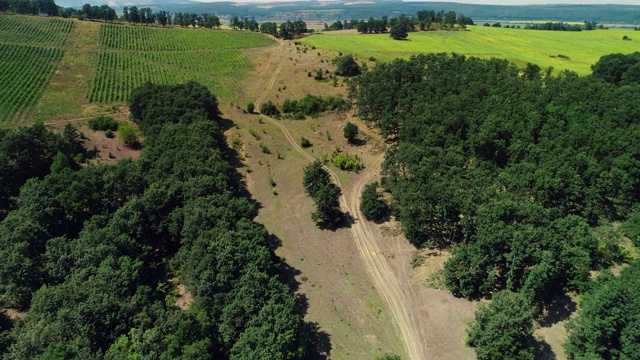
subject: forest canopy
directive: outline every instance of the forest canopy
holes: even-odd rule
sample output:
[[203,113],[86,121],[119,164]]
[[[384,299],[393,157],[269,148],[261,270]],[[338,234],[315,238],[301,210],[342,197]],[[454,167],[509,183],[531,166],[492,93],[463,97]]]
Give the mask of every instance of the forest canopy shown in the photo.
[[[569,71],[553,77],[533,65],[522,71],[504,60],[467,58],[462,55],[423,55],[379,65],[353,81],[350,93],[361,117],[379,126],[383,134],[397,142],[385,156],[382,185],[394,195],[394,214],[402,221],[404,233],[415,245],[451,247],[455,256],[446,264],[446,282],[452,293],[472,298],[488,295],[502,289],[526,292],[533,302],[542,306],[552,299],[554,291],[585,290],[589,285],[589,271],[596,265],[624,257],[624,251],[616,244],[607,244],[596,238],[591,228],[604,222],[624,220],[640,197],[640,126],[637,121],[640,110],[640,86],[637,81],[620,85],[615,77],[603,81],[602,76],[579,77]],[[609,70],[614,73],[632,71],[637,54],[631,54],[628,61],[614,61],[626,67],[624,71]]]
[[[0,355],[7,359],[45,358],[124,359],[228,358],[233,359],[261,358],[302,359],[309,354],[309,340],[300,299],[280,279],[281,260],[273,253],[267,230],[252,220],[257,211],[252,201],[244,196],[227,160],[228,150],[220,125],[216,98],[202,84],[189,83],[172,86],[147,84],[134,92],[131,103],[133,117],[144,131],[145,141],[140,160],[122,160],[114,166],[96,165],[78,168],[56,156],[51,173],[27,181],[0,227],[0,289],[2,309],[29,310],[26,318],[10,324],[0,310]],[[183,284],[194,299],[186,308],[177,308],[178,284]],[[49,153],[59,150],[60,139],[49,134]],[[37,126],[29,136],[40,139]],[[17,135],[3,133],[4,138]]]

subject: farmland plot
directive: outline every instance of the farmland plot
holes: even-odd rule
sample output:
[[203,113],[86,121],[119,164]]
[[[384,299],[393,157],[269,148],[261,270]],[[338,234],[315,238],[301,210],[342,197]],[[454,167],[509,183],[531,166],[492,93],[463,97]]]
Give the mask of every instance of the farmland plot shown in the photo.
[[73,21],[23,16],[1,16],[0,22],[0,123],[10,122],[31,110],[39,100],[46,88],[63,54],[63,46],[74,25]]

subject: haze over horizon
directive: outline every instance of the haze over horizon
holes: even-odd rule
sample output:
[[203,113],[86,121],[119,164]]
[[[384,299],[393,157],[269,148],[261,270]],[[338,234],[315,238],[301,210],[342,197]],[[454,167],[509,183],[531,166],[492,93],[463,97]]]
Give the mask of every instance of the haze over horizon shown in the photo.
[[[640,0],[542,0],[538,1],[534,0],[464,0],[460,1],[432,0],[402,0],[406,2],[451,2],[471,4],[492,5],[529,5],[554,4],[558,5],[562,4],[577,5],[611,4],[630,5],[640,5]],[[308,0],[192,0],[199,2],[226,2],[228,1],[240,3],[262,3],[300,1],[310,1]],[[365,2],[368,0],[355,0],[352,2]],[[333,0],[325,0],[329,2]]]

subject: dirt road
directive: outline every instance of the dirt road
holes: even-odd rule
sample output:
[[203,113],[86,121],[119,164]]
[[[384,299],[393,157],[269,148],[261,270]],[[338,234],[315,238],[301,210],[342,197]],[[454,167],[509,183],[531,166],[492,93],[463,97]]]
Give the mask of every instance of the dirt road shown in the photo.
[[[413,291],[408,276],[404,279],[399,279],[391,268],[377,244],[376,237],[379,233],[373,230],[371,224],[367,224],[359,210],[360,195],[365,184],[374,181],[384,154],[380,154],[377,164],[370,164],[350,189],[345,189],[336,174],[330,169],[326,168],[333,178],[334,182],[343,190],[340,200],[342,210],[351,214],[356,219],[350,229],[351,233],[369,273],[378,291],[388,306],[391,314],[401,334],[405,349],[410,359],[420,360],[427,359],[424,347],[420,340],[421,329],[420,325],[412,315],[412,309],[418,308],[411,300]],[[269,121],[278,127],[294,149],[310,161],[314,162],[315,158],[302,149],[282,123],[267,116]],[[267,87],[261,95],[256,99],[255,104],[258,109],[262,101],[272,88],[276,78],[286,59],[286,52],[270,77]]]

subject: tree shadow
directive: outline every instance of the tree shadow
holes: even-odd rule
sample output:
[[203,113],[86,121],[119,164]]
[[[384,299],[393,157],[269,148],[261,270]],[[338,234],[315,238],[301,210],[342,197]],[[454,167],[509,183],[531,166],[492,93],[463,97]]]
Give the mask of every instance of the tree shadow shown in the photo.
[[539,322],[542,327],[548,327],[570,318],[571,314],[577,310],[577,304],[570,297],[565,294],[562,294],[553,300],[550,305],[546,308],[545,312]]
[[318,360],[324,360],[330,358],[330,353],[332,349],[331,343],[331,339],[330,335],[326,332],[322,330],[317,322],[307,322],[305,325],[307,333],[309,334],[310,352],[308,355],[307,359]]
[[358,147],[363,146],[367,144],[367,141],[363,139],[357,138],[348,143],[350,144],[350,145]]
[[536,340],[534,345],[536,350],[536,354],[535,359],[538,360],[551,360],[558,359],[556,355],[553,351],[548,343],[543,340]]
[[[304,322],[304,330],[308,338],[308,347],[309,353],[306,358],[309,359],[320,359],[318,360],[328,359],[332,348],[329,334],[321,329],[317,322]],[[280,265],[280,280],[291,289],[292,292],[296,292],[299,288],[300,284],[295,277],[302,272],[285,263],[283,259],[279,259]],[[296,302],[297,312],[303,316],[307,314],[309,306],[308,300],[305,294],[296,294]]]
[[348,212],[342,212],[340,218],[335,221],[331,222],[324,221],[317,223],[318,228],[322,230],[336,231],[340,229],[346,229],[350,228],[355,222],[355,218]]

